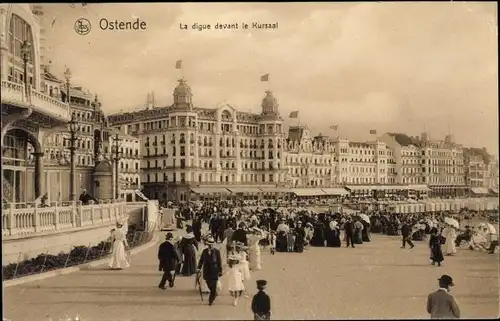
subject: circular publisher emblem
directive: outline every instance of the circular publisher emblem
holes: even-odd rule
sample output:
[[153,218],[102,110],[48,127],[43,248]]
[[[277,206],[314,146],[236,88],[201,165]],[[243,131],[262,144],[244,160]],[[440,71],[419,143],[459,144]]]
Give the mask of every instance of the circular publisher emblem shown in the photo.
[[87,35],[91,30],[91,24],[89,20],[84,18],[79,18],[75,23],[74,28],[77,34],[82,35]]

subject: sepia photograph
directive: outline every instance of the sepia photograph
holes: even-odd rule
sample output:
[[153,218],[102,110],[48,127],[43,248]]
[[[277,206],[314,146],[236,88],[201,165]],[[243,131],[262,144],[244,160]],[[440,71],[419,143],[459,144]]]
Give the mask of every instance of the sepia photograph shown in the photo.
[[145,321],[190,320],[496,319],[500,316],[499,249],[499,164],[498,39],[497,2],[367,2],[59,3],[0,3],[2,243],[3,321]]

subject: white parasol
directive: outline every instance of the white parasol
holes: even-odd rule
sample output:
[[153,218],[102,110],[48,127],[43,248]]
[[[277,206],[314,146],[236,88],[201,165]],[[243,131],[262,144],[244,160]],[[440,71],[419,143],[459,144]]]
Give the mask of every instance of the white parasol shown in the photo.
[[494,234],[496,234],[496,227],[489,223],[486,223],[482,222],[484,223],[479,223],[477,227],[487,231],[487,233]]
[[459,222],[456,220],[450,217],[446,217],[445,219],[445,223],[458,229],[460,228]]
[[425,224],[426,224],[431,228],[435,227],[434,226],[434,224],[432,220],[430,219],[426,219],[424,220]]
[[371,222],[369,216],[365,214],[361,213],[360,215],[359,213],[359,217],[364,221],[370,224]]

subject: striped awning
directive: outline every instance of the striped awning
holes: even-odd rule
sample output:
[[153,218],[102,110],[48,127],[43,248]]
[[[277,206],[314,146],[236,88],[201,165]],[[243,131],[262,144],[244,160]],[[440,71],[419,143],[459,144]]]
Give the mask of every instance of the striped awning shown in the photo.
[[322,188],[323,192],[327,195],[346,195],[350,193],[343,188]]
[[259,188],[253,187],[230,187],[226,188],[232,193],[237,194],[253,194],[262,193],[262,192]]
[[426,185],[411,185],[407,188],[410,190],[419,191],[430,191],[431,189]]
[[488,189],[481,187],[474,187],[470,189],[472,190],[471,191],[475,194],[488,194]]
[[201,187],[199,188],[191,188],[191,191],[197,194],[203,195],[212,194],[228,194],[230,193],[228,189],[224,188],[210,187]]
[[307,189],[292,189],[292,193],[293,193],[298,196],[323,196],[327,195],[323,191],[322,189],[314,188],[311,188]]

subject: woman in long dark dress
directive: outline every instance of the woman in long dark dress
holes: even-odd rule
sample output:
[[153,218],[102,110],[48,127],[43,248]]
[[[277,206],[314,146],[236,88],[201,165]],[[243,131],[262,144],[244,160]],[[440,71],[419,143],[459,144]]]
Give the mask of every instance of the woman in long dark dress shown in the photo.
[[327,229],[326,236],[326,246],[329,247],[334,247],[335,237],[336,229],[335,231],[336,223],[335,221],[331,221]]
[[316,224],[314,228],[313,236],[311,240],[311,246],[320,247],[324,247],[325,245],[325,235],[323,227],[323,224],[320,222],[316,222]]
[[365,242],[371,242],[371,234],[370,236],[371,231],[371,227],[370,223],[368,223],[364,221],[362,221],[363,226],[362,235],[362,241]]
[[302,253],[304,249],[304,246],[306,234],[305,230],[302,226],[302,222],[300,220],[298,223],[297,221],[297,226],[294,230],[295,234],[295,252],[300,253]]
[[198,243],[196,240],[191,227],[189,225],[186,229],[187,235],[183,237],[181,241],[181,245],[183,256],[183,264],[181,274],[184,276],[190,276],[196,273],[197,266],[196,257],[196,253],[198,249]]
[[337,222],[336,221],[332,221],[331,223],[330,221],[329,228],[327,234],[327,246],[330,247],[340,247],[341,245],[340,232],[340,227],[339,227]]
[[441,238],[438,234],[438,230],[434,227],[431,231],[431,234],[429,242],[430,254],[430,260],[432,261],[432,265],[438,264],[438,266],[441,266],[441,261],[442,263],[444,261],[444,257],[441,248]]

